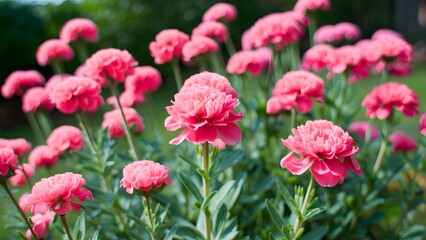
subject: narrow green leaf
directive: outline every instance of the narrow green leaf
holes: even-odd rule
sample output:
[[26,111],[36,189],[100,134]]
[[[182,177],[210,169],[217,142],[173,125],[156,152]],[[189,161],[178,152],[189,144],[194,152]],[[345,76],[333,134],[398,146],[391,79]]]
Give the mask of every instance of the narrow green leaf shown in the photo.
[[84,211],[77,220],[74,227],[73,235],[74,239],[78,240],[79,239],[85,239],[86,226],[85,225],[85,216]]
[[245,181],[247,176],[247,173],[244,172],[244,173],[239,174],[233,187],[230,191],[224,202],[226,205],[228,209],[231,209],[233,207],[239,196]]
[[204,211],[205,208],[208,207],[210,202],[217,192],[218,191],[214,191],[212,192],[211,192],[203,202],[200,208],[201,211]]
[[211,172],[211,176],[213,177],[221,173],[226,169],[230,167],[239,162],[243,158],[245,154],[245,150],[239,149],[234,151],[222,159],[221,160],[219,164],[217,164]]
[[285,214],[280,214],[277,209],[277,208],[272,200],[267,199],[266,202],[266,206],[269,213],[271,217],[273,222],[278,229],[281,230],[283,226],[287,224],[285,220],[285,219],[281,216]]
[[213,213],[217,211],[217,210],[223,202],[224,202],[225,198],[229,192],[229,191],[233,186],[235,182],[236,181],[232,180],[230,181],[229,181],[222,186],[217,193],[211,200],[211,202],[209,208],[211,213]]
[[218,212],[216,217],[216,221],[214,223],[213,230],[213,234],[215,238],[216,239],[220,239],[220,236],[223,230],[223,228],[226,222],[227,216],[227,212],[228,212],[227,208],[225,204],[223,204],[220,208]]
[[199,240],[205,240],[205,239],[202,233],[192,226],[181,226],[177,229],[176,234],[176,235],[185,239],[190,240],[188,239]]
[[90,236],[90,240],[98,240],[99,236],[99,231],[95,231],[91,237]]
[[299,239],[302,235],[304,232],[304,228],[303,227],[299,229],[295,234],[294,240],[295,239]]
[[292,197],[289,191],[288,190],[281,181],[277,180],[276,183],[277,186],[279,191],[283,197],[288,207],[291,209],[292,213],[296,213],[295,201]]
[[140,234],[130,231],[127,231],[126,234],[128,234],[132,239],[137,240],[146,240],[146,238]]
[[328,226],[319,226],[314,228],[306,234],[301,237],[300,240],[319,240],[323,238],[327,232],[328,230]]
[[185,162],[189,164],[196,169],[200,168],[199,167],[196,162],[193,161],[193,160],[186,157],[178,154],[177,157]]
[[164,220],[166,216],[170,206],[170,203],[168,203],[164,208],[160,214],[159,215],[159,221],[161,224]]
[[173,226],[173,227],[165,237],[163,240],[172,240],[176,233],[179,227],[179,225],[177,224]]
[[28,239],[24,233],[20,231],[18,231],[18,233],[19,237],[23,240],[28,240]]
[[185,186],[190,193],[195,197],[197,201],[202,202],[203,200],[203,198],[199,190],[200,189],[189,177],[182,173],[178,173],[180,174],[178,175],[181,181]]
[[209,177],[208,171],[207,173],[205,170],[198,168],[197,171],[204,179],[210,178]]
[[287,239],[294,239],[294,235],[293,226],[290,224],[285,224],[281,229],[281,230],[284,234]]
[[309,209],[305,214],[304,218],[305,220],[309,219],[322,212],[326,210],[326,207],[321,207],[319,208]]
[[127,217],[134,221],[134,222],[142,227],[147,228],[149,227],[148,224],[145,223],[141,218],[134,215],[128,214],[126,214]]

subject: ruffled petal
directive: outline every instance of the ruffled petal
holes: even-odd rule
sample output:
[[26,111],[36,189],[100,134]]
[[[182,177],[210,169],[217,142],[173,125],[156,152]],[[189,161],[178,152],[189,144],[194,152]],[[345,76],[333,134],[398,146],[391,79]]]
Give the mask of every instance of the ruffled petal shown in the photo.
[[293,156],[294,152],[291,152],[285,156],[281,161],[280,164],[282,168],[287,168],[292,174],[296,175],[300,175],[304,173],[312,165],[313,161],[314,160],[309,159],[309,157],[306,157],[302,159],[297,158]]

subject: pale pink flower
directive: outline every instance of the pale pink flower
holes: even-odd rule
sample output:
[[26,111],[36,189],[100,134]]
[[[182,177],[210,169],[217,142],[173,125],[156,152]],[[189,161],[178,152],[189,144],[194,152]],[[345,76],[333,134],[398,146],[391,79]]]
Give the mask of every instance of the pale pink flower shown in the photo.
[[43,178],[33,186],[31,195],[28,197],[27,201],[31,206],[31,211],[35,214],[45,214],[49,209],[60,215],[64,215],[70,213],[73,207],[76,211],[80,211],[80,204],[76,203],[74,197],[84,202],[87,198],[92,199],[92,192],[82,187],[86,182],[81,175],[69,172],[57,174],[48,178]]
[[79,68],[78,66],[74,72],[74,76],[77,76],[82,77],[87,76],[86,71],[86,66],[87,65],[83,64],[79,66]]
[[84,68],[84,75],[94,80],[104,86],[106,85],[106,78],[108,77],[117,82],[124,82],[127,75],[132,73],[133,67],[138,64],[133,57],[127,50],[123,50],[112,48],[102,49],[98,51],[85,61]]
[[412,71],[412,66],[408,63],[406,63],[398,61],[395,61],[390,63],[385,67],[390,75],[397,77],[405,77],[410,75]]
[[60,154],[68,150],[73,151],[77,151],[81,150],[84,146],[83,134],[80,129],[73,126],[65,125],[61,125],[63,126],[58,127],[52,131],[46,141],[48,146],[56,151]]
[[103,105],[103,100],[100,94],[101,90],[101,86],[96,82],[90,78],[82,77],[69,77],[57,85],[54,89],[50,96],[50,98],[55,105],[57,109],[63,113],[68,114],[74,113],[79,110],[92,112],[97,110],[101,106]]
[[74,53],[72,49],[68,44],[68,43],[62,40],[56,39],[52,39],[44,42],[40,45],[36,53],[36,57],[37,61],[40,66],[44,66],[48,64],[50,64],[55,61],[66,61],[70,60],[74,57]]
[[272,51],[265,47],[263,47],[256,50],[252,50],[240,51],[234,54],[228,61],[226,68],[227,72],[231,74],[243,74],[248,72],[254,76],[258,76],[261,72],[269,68],[272,62]]
[[337,31],[339,35],[342,36],[342,39],[353,40],[358,40],[361,36],[361,32],[360,28],[356,25],[352,23],[346,22],[342,22],[335,25],[336,33]]
[[[33,227],[33,231],[35,234],[37,238],[44,238],[47,234],[48,227],[52,219],[55,215],[55,212],[51,211],[48,211],[44,214],[35,214],[34,216],[30,217],[31,221],[34,225]],[[27,229],[26,236],[29,239],[31,239],[31,231]]]
[[373,41],[371,48],[373,49],[370,51],[374,51],[378,52],[383,60],[389,62],[396,59],[402,62],[409,62],[413,55],[413,47],[407,42],[403,39],[392,36],[387,36],[385,35]]
[[53,75],[53,76],[49,78],[44,87],[49,93],[52,92],[56,85],[66,79],[73,76],[73,75],[65,73],[64,73],[60,75]]
[[156,69],[150,66],[138,66],[140,67],[135,67],[133,73],[126,78],[125,83],[125,90],[132,92],[136,94],[142,94],[154,92],[157,90],[162,83],[161,73]]
[[[123,92],[122,92],[119,98],[120,103],[123,108],[131,108],[132,106],[140,104],[145,101],[145,98],[143,94],[141,93],[135,93],[131,91],[127,91],[127,90]],[[115,108],[117,108],[119,107],[115,96],[111,96],[106,99],[107,104],[111,105]]]
[[211,21],[207,22],[204,22],[200,23],[197,27],[193,29],[191,38],[193,38],[199,36],[203,36],[211,38],[220,42],[224,42],[227,40],[228,36],[228,31],[225,25],[219,22]]
[[336,73],[342,73],[352,66],[356,66],[360,63],[362,59],[362,55],[360,49],[354,46],[352,46],[346,45],[335,49],[331,53],[328,58],[327,67],[331,72]]
[[231,22],[235,20],[237,16],[237,9],[232,5],[228,3],[217,3],[212,6],[204,13],[203,18],[203,22],[214,21],[222,21]]
[[235,89],[234,89],[227,78],[219,74],[205,71],[201,73],[193,75],[185,81],[183,86],[182,89],[187,88],[191,88],[197,86],[206,86],[214,88],[226,94],[230,94],[231,96],[235,98],[237,97],[237,93]]
[[380,134],[378,127],[375,125],[370,124],[369,122],[363,121],[358,121],[350,124],[348,128],[348,131],[356,134],[363,139],[365,139],[365,138],[367,131],[370,131],[370,139],[368,139],[368,141],[372,141],[378,138]]
[[18,160],[17,156],[14,152],[13,149],[6,147],[0,147],[0,176],[4,176],[8,174],[9,170],[9,168],[15,169],[16,168],[16,164]]
[[351,23],[346,22],[342,22],[335,25],[325,25],[317,29],[317,30],[314,35],[314,38],[317,43],[339,43],[346,39],[347,40],[356,40],[360,38],[361,34],[361,32],[359,28],[355,25]]
[[252,28],[249,28],[242,34],[241,41],[242,50],[251,50],[253,47],[253,45],[251,41],[251,32]]
[[[282,139],[282,143],[292,151],[281,160],[281,167],[286,168],[293,174],[300,175],[309,169],[317,183],[321,186],[326,187],[332,187],[342,183],[348,175],[347,169],[359,175],[363,173],[359,164],[353,156],[360,149],[356,146],[352,137],[340,127],[332,124],[332,122],[324,120],[316,120],[314,121],[307,121],[305,125],[298,126],[292,130],[294,136],[290,136],[286,139]],[[295,153],[299,155],[299,158],[293,156]]]
[[154,60],[156,64],[162,64],[170,61],[175,58],[179,58],[182,54],[182,49],[185,43],[189,41],[189,36],[186,34],[176,29],[165,29],[156,35],[155,40],[150,43],[149,46],[150,53]]
[[25,171],[25,173],[29,179],[32,179],[34,177],[35,173],[35,168],[34,166],[30,164],[24,163],[23,165],[19,166],[15,169],[15,175],[14,175],[8,179],[12,186],[20,187],[24,186],[26,184],[27,180],[24,174]]
[[371,38],[372,40],[376,40],[382,37],[393,37],[397,38],[404,39],[402,35],[399,33],[393,30],[389,29],[380,29],[375,32],[374,33]]
[[[124,137],[125,133],[123,129],[124,126],[121,114],[119,109],[115,109],[105,113],[103,117],[103,121],[101,125],[102,128],[108,128],[108,133],[110,137],[117,138]],[[134,128],[135,132],[141,132],[144,128],[143,120],[141,116],[137,112],[134,108],[123,108],[124,115],[128,126],[136,125]]]
[[71,42],[79,40],[84,40],[92,42],[97,42],[98,40],[98,31],[97,27],[95,23],[89,19],[81,18],[74,18],[65,23],[62,27],[60,31],[60,39],[66,42]]
[[212,143],[212,146],[217,147],[218,150],[222,150],[225,149],[226,145],[225,142],[221,141],[223,140],[217,139]]
[[269,114],[276,114],[283,110],[290,110],[294,108],[301,113],[307,113],[312,109],[313,101],[321,103],[323,102],[323,96],[325,92],[323,80],[314,74],[303,70],[298,71],[292,71],[288,72],[276,83],[275,87],[272,91],[272,97],[267,102],[266,112]]
[[172,183],[172,179],[168,177],[169,172],[166,167],[158,163],[148,160],[140,160],[131,163],[125,166],[123,170],[123,177],[120,182],[120,187],[125,188],[127,193],[131,194],[135,191],[147,192],[154,189],[158,189],[166,185],[168,186]]
[[34,70],[28,70],[26,71],[18,70],[13,72],[6,78],[5,83],[2,85],[1,92],[4,98],[10,98],[15,95],[22,95],[26,88],[34,87],[35,86],[39,86],[43,84],[45,80],[43,76],[38,71]]
[[417,144],[415,140],[409,136],[403,133],[404,132],[398,132],[398,131],[391,134],[388,139],[392,146],[391,150],[394,152],[401,151],[406,152],[417,149]]
[[419,130],[421,134],[426,136],[426,113],[423,113],[419,120]]
[[202,36],[198,36],[193,38],[184,45],[182,51],[182,56],[184,61],[188,62],[192,60],[192,59],[201,55],[207,54],[210,53],[216,53],[219,48],[218,44],[213,40],[207,37]]
[[13,139],[1,139],[0,137],[0,148],[11,148],[17,156],[20,156],[25,155],[30,151],[32,144],[29,142],[23,138]]
[[18,204],[22,211],[26,213],[27,212],[30,210],[31,206],[29,206],[27,200],[30,195],[30,193],[23,193],[20,197],[18,201]]
[[330,8],[330,1],[328,0],[298,0],[295,5],[293,9],[298,12],[304,13],[307,11],[315,11],[321,9],[325,11],[328,11]]
[[25,93],[22,98],[22,110],[27,113],[29,112],[33,113],[37,111],[37,109],[41,108],[47,111],[51,111],[54,107],[54,105],[51,101],[49,97],[50,92],[46,89],[42,87],[35,87],[28,89]]
[[366,108],[366,116],[370,118],[377,118],[381,120],[385,119],[391,115],[393,109],[400,111],[405,115],[409,117],[419,114],[418,109],[419,104],[418,97],[415,92],[406,85],[394,82],[388,82],[373,88],[371,92],[367,94],[362,103],[362,106]]
[[50,146],[46,145],[39,145],[33,149],[29,155],[28,159],[28,163],[29,163],[35,167],[38,168],[45,166],[52,166],[56,164],[58,160],[60,152],[59,152],[54,148]]
[[322,70],[323,69],[327,66],[329,59],[331,55],[334,51],[334,49],[332,46],[325,44],[318,44],[313,46],[305,52],[301,63],[303,69],[308,70],[308,69],[312,69],[318,71]]

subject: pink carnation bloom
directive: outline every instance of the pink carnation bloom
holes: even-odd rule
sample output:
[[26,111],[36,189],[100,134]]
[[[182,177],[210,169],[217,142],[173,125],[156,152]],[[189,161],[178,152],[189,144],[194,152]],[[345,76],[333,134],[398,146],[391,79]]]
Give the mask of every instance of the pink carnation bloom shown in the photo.
[[422,135],[426,136],[426,113],[422,114],[422,115],[419,120],[419,130]]
[[51,101],[49,97],[49,93],[50,93],[47,89],[40,87],[34,87],[25,92],[25,93],[22,98],[22,108],[23,112],[27,112],[25,113],[31,112],[33,113],[37,111],[37,109],[41,108],[47,111],[51,111],[54,107],[54,105]]
[[349,40],[356,40],[360,38],[361,34],[361,32],[359,28],[355,25],[351,23],[346,22],[342,22],[335,25],[325,25],[319,28],[318,29],[314,34],[314,38],[317,43],[339,43],[346,39]]
[[120,82],[124,82],[127,75],[132,73],[133,67],[138,64],[133,57],[128,51],[124,50],[117,49],[111,48],[106,49],[102,49],[93,54],[90,58],[87,59],[84,65],[84,75],[94,80],[99,83],[103,86],[106,85],[106,79],[107,77],[111,78],[115,81]]
[[323,80],[317,76],[307,71],[302,70],[300,71],[292,71],[288,72],[276,83],[275,87],[272,91],[272,97],[267,102],[266,112],[269,114],[276,114],[283,110],[290,110],[294,108],[301,113],[308,113],[312,108],[313,100],[320,103],[323,103],[323,96],[325,92]]
[[252,28],[249,28],[242,34],[241,41],[242,50],[251,50],[253,47],[251,39],[251,32]]
[[353,40],[358,40],[361,36],[361,32],[360,28],[356,25],[352,23],[346,22],[342,22],[335,25],[335,27],[336,33],[337,31],[339,35],[342,36],[342,39]]
[[25,176],[24,173],[25,170],[25,173],[29,179],[33,178],[35,173],[35,168],[34,166],[30,164],[24,163],[22,166],[18,166],[15,170],[15,175],[14,175],[8,179],[12,186],[21,187],[25,185],[27,181]]
[[371,131],[369,141],[372,141],[378,138],[380,134],[378,127],[374,125],[369,124],[368,122],[362,121],[357,121],[359,122],[354,122],[349,125],[348,130],[348,131],[356,134],[363,139],[365,139],[366,134],[368,130]]
[[[282,143],[292,151],[281,160],[281,167],[286,168],[293,174],[300,175],[309,169],[317,183],[323,187],[332,187],[342,183],[347,176],[347,169],[359,175],[363,173],[359,164],[353,156],[360,150],[355,145],[354,140],[343,129],[329,121],[323,120],[316,120],[314,121],[307,121],[305,125],[298,126],[292,130],[294,136],[290,136],[286,139],[282,139]],[[299,155],[299,158],[293,156],[295,153]]]
[[379,29],[373,34],[371,38],[372,40],[376,40],[382,37],[393,37],[397,38],[404,39],[403,36],[399,33],[393,30],[389,29]]
[[212,146],[217,147],[218,150],[222,150],[225,149],[226,145],[225,142],[221,141],[223,140],[217,139],[212,143]]
[[383,60],[389,61],[396,59],[402,62],[409,62],[413,55],[413,47],[407,42],[403,39],[390,36],[383,36],[373,41],[372,47],[372,51],[378,52]]
[[388,82],[373,88],[371,92],[367,94],[362,103],[362,106],[366,108],[366,116],[370,118],[377,118],[381,120],[385,119],[390,116],[393,108],[401,112],[408,117],[411,117],[419,113],[417,109],[419,105],[418,98],[415,92],[406,85],[394,82]]
[[156,69],[150,66],[141,66],[139,67],[135,67],[133,73],[126,78],[125,83],[125,90],[137,94],[141,94],[155,92],[159,87],[162,83],[161,73]]
[[242,114],[234,110],[239,105],[239,101],[231,95],[214,88],[207,86],[194,86],[190,87],[182,88],[180,92],[175,95],[173,105],[165,108],[170,115],[165,121],[166,128],[170,131],[174,131],[180,128],[184,128],[182,132],[175,138],[170,141],[171,144],[179,144],[185,139],[195,144],[202,144],[207,142],[212,143],[218,138],[228,145],[235,145],[242,139],[242,132],[235,123],[241,120]]
[[220,42],[224,42],[227,40],[228,36],[228,31],[225,25],[219,22],[211,21],[207,22],[204,22],[200,23],[197,27],[193,29],[192,34],[192,38],[199,36],[203,36],[211,38]]
[[11,148],[5,147],[0,147],[0,176],[5,176],[8,174],[9,170],[9,168],[15,169],[16,168],[16,164],[18,160],[17,156]]
[[87,76],[86,71],[86,66],[87,65],[83,64],[78,67],[77,68],[74,72],[74,76],[77,76],[82,77]]
[[317,44],[319,45],[315,45],[306,51],[303,57],[302,62],[301,64],[303,69],[307,70],[312,69],[318,71],[319,71],[325,68],[328,62],[330,57],[334,50],[335,49],[331,46],[326,44]]
[[35,147],[31,152],[28,158],[28,162],[32,165],[38,168],[40,167],[47,166],[51,166],[57,163],[59,156],[60,152],[54,148],[50,146],[46,145],[42,145]]
[[202,36],[198,36],[194,38],[193,38],[184,45],[182,51],[183,60],[187,62],[191,61],[192,59],[201,55],[207,54],[210,53],[215,53],[219,48],[218,44],[213,40],[207,37]]
[[226,68],[228,73],[233,74],[243,74],[249,72],[254,76],[258,76],[261,72],[269,68],[272,62],[272,51],[266,47],[262,47],[257,50],[253,50],[241,51],[234,54],[228,61]]
[[74,197],[84,202],[87,198],[92,199],[92,192],[82,187],[86,183],[80,174],[70,173],[72,172],[65,172],[67,173],[57,174],[48,178],[43,178],[33,186],[31,195],[28,197],[27,201],[31,206],[31,211],[36,214],[45,214],[49,209],[60,215],[64,215],[70,213],[73,207],[76,211],[80,211],[80,204],[74,202]]
[[25,155],[30,151],[32,144],[29,142],[23,138],[13,139],[1,139],[0,137],[0,148],[11,148],[17,156],[20,156]]
[[127,193],[131,194],[135,191],[133,190],[147,192],[152,190],[153,188],[156,189],[160,188],[165,185],[169,186],[172,182],[172,179],[168,177],[169,170],[164,166],[158,163],[152,161],[146,160],[140,160],[131,163],[125,166],[123,170],[123,177],[120,182],[120,187],[125,188]]
[[404,152],[406,152],[417,149],[417,145],[416,141],[412,138],[408,136],[402,132],[393,132],[389,137],[389,141],[392,145],[392,148],[391,148],[393,152],[396,152],[400,150]]
[[183,86],[182,89],[186,88],[199,87],[207,86],[210,87],[217,89],[220,91],[230,95],[235,98],[237,97],[237,93],[236,91],[232,86],[227,78],[219,74],[205,71],[201,73],[193,75],[185,81]]
[[327,64],[327,67],[331,72],[336,73],[342,73],[348,69],[350,67],[358,65],[361,61],[362,59],[362,55],[360,49],[354,46],[351,46],[347,45],[338,48],[333,51],[329,56]]
[[410,75],[412,71],[412,66],[408,63],[401,62],[397,61],[390,63],[385,67],[390,75],[397,77],[405,77]]
[[44,42],[40,45],[36,53],[36,57],[37,61],[40,66],[44,66],[58,60],[62,61],[65,60],[65,61],[70,60],[74,57],[74,53],[71,47],[65,41],[57,39],[52,39]]
[[74,18],[65,23],[61,29],[60,34],[60,39],[66,42],[71,42],[79,40],[86,40],[92,42],[97,42],[98,40],[98,30],[96,24],[92,21],[88,19],[80,18]]
[[179,58],[182,54],[182,49],[185,43],[189,41],[189,36],[181,31],[174,29],[166,29],[157,34],[154,41],[149,44],[149,48],[151,56],[153,57],[156,64],[162,64],[170,61],[175,58]]
[[298,0],[295,5],[293,9],[298,12],[304,13],[307,11],[315,11],[319,9],[321,9],[325,11],[328,11],[330,8],[330,1],[328,0]]
[[[103,117],[103,121],[101,125],[102,128],[108,128],[108,135],[114,138],[119,138],[125,136],[125,133],[123,129],[123,122],[122,117],[120,113],[120,109],[116,109],[109,112],[106,112]],[[132,108],[123,108],[124,115],[128,126],[135,125],[135,132],[141,132],[144,128],[143,121],[142,117],[138,114],[136,110]]]
[[232,5],[228,3],[217,3],[212,6],[204,13],[203,18],[203,22],[214,21],[224,21],[231,22],[235,20],[237,16],[237,9]]
[[[145,101],[145,98],[143,94],[141,93],[139,94],[131,92],[133,91],[129,91],[125,90],[127,91],[122,92],[119,98],[120,103],[123,108],[129,108],[135,105],[141,104],[141,103]],[[115,96],[112,96],[106,99],[107,104],[111,105],[115,108],[118,108],[117,100]]]
[[103,100],[100,94],[101,90],[101,86],[96,82],[90,78],[82,77],[70,77],[65,80],[57,85],[54,89],[50,96],[50,98],[55,105],[57,109],[63,113],[68,114],[74,113],[79,110],[92,112],[97,110],[101,106],[103,105]]
[[2,95],[6,98],[10,98],[15,95],[22,95],[25,89],[30,87],[39,86],[43,84],[45,80],[43,76],[38,71],[34,70],[30,70],[24,71],[19,70],[11,73],[6,79],[4,84],[2,85],[1,90]]
[[73,126],[63,125],[58,127],[52,131],[46,141],[48,146],[56,151],[60,154],[67,150],[73,151],[77,151],[81,150],[84,146],[83,134],[80,129]]
[[[31,217],[30,216],[31,221],[34,225],[33,230],[37,238],[44,238],[47,234],[47,230],[50,223],[52,219],[55,215],[55,212],[51,211],[48,211],[44,214],[37,214]],[[31,239],[31,231],[27,229],[26,236],[29,239]]]
[[27,200],[30,195],[30,193],[23,193],[20,197],[18,203],[19,206],[24,213],[25,213],[29,211],[31,207],[28,204]]
[[49,78],[44,87],[49,93],[53,91],[57,84],[68,78],[73,76],[73,75],[65,73],[61,75],[53,75],[53,76]]

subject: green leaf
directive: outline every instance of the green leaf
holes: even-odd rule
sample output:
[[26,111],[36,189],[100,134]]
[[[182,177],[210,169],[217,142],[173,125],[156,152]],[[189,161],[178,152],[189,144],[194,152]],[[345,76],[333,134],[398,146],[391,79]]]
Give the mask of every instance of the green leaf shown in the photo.
[[142,227],[147,228],[149,227],[148,224],[145,223],[141,218],[131,214],[126,214],[127,217],[134,221],[134,222]]
[[229,181],[222,186],[217,193],[211,200],[211,202],[209,208],[211,213],[213,213],[217,211],[217,210],[224,201],[229,191],[233,186],[235,182],[236,181],[233,180]]
[[215,239],[221,239],[219,238],[223,230],[223,228],[226,222],[227,216],[227,212],[228,212],[227,208],[225,204],[223,204],[220,208],[217,214],[216,219],[214,222],[213,230],[213,234],[215,237]]
[[177,224],[173,226],[173,227],[165,237],[163,240],[172,240],[177,231],[179,227],[179,225]]
[[267,199],[266,202],[266,206],[270,216],[271,216],[273,222],[277,228],[281,230],[283,226],[287,224],[287,223],[283,217],[281,216],[285,214],[280,214],[277,209],[277,208],[272,200]]
[[305,220],[309,219],[322,212],[326,210],[326,207],[322,207],[318,208],[310,209],[303,215],[305,215],[304,218]]
[[213,177],[221,173],[226,169],[232,166],[238,162],[243,158],[245,154],[245,150],[239,149],[234,151],[222,159],[221,160],[219,164],[217,164],[211,172],[211,176]]
[[79,240],[77,239],[82,239],[84,240],[85,238],[86,227],[85,222],[85,216],[84,211],[77,220],[74,227],[73,235],[74,239]]
[[224,202],[229,210],[230,209],[234,206],[234,205],[239,196],[243,185],[247,176],[247,173],[244,172],[244,173],[239,174],[233,187],[230,191]]
[[193,160],[186,157],[178,154],[177,157],[178,158],[189,164],[196,169],[200,168],[199,167]]
[[141,234],[130,231],[126,231],[126,235],[127,234],[132,238],[130,239],[139,240],[146,240],[146,238],[142,235]]
[[210,202],[217,192],[218,191],[214,191],[212,192],[211,192],[203,202],[200,208],[201,211],[204,211],[205,208],[208,207]]
[[420,225],[415,225],[408,227],[404,230],[400,232],[400,235],[401,239],[417,238],[421,239],[425,237],[426,235],[426,226]]
[[197,168],[197,172],[205,179],[208,179],[209,177],[208,171],[207,173],[205,170],[199,168],[198,170]]
[[323,238],[327,232],[328,230],[328,226],[319,226],[321,227],[316,227],[314,228],[306,234],[301,237],[300,240],[319,240]]
[[277,180],[276,183],[277,186],[279,191],[283,197],[287,205],[291,210],[292,213],[296,213],[296,210],[295,201],[292,197],[289,191],[288,190],[281,181]]
[[294,239],[294,233],[293,226],[290,224],[285,224],[281,229],[281,230],[284,234],[287,239]]
[[91,237],[90,236],[90,240],[98,240],[99,236],[99,231],[95,231]]
[[197,229],[192,226],[181,226],[177,229],[176,234],[176,235],[183,238],[183,239],[190,240],[205,240],[205,239],[202,233],[200,233]]
[[170,203],[168,203],[164,208],[160,214],[159,215],[159,221],[161,224],[164,220],[166,216],[170,206]]
[[18,234],[22,240],[28,240],[28,239],[24,233],[20,231],[18,231]]
[[185,186],[190,193],[195,197],[197,201],[202,202],[203,202],[203,198],[199,190],[200,189],[189,177],[182,173],[178,173],[180,174],[178,175],[181,181]]

